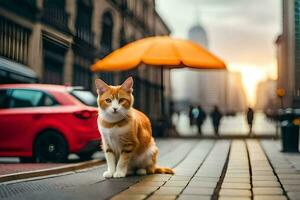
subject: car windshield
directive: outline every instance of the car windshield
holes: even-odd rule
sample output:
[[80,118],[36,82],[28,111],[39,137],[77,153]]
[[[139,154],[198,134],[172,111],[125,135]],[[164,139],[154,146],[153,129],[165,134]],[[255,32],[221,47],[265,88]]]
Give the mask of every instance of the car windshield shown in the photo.
[[82,90],[73,90],[71,93],[73,96],[86,105],[91,106],[92,106],[96,107],[97,105],[96,98],[90,91]]

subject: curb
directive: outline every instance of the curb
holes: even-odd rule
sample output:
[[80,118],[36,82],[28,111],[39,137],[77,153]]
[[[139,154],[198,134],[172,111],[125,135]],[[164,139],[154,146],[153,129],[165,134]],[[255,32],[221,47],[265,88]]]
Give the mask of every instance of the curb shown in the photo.
[[64,173],[72,171],[79,170],[96,166],[105,163],[105,160],[90,160],[92,161],[87,161],[79,163],[73,164],[68,164],[65,166],[56,167],[47,169],[38,170],[23,172],[14,173],[5,175],[0,175],[0,183],[17,180],[31,178],[56,174]]

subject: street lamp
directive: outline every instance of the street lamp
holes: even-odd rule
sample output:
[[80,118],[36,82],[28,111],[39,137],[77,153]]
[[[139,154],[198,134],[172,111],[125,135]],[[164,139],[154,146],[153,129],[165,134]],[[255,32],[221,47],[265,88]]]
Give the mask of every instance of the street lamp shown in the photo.
[[[282,110],[284,109],[283,98],[285,95],[285,89],[281,88],[277,88],[276,90],[276,94],[277,96],[280,100],[280,102],[281,106],[280,106]],[[276,137],[278,137],[279,133],[279,124],[277,120],[276,125]],[[277,116],[278,118],[278,114],[277,112]]]
[[285,95],[285,89],[281,88],[278,88],[276,91],[277,96],[280,98],[281,105],[281,109],[285,108],[284,107],[283,102],[283,98]]

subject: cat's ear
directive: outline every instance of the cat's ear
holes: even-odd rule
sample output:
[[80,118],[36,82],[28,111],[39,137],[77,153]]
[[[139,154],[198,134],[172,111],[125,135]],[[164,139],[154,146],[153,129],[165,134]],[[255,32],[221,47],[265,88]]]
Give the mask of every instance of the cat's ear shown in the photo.
[[95,82],[96,87],[97,91],[98,94],[101,95],[106,92],[109,88],[109,87],[104,81],[100,79],[96,79]]
[[121,86],[121,88],[127,92],[131,93],[133,90],[133,79],[134,78],[130,77],[126,79]]

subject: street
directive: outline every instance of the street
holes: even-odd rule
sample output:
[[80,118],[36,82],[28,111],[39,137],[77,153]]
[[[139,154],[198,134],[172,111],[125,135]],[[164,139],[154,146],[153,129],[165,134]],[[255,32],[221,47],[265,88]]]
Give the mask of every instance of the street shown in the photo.
[[232,199],[236,197],[247,199],[288,199],[299,199],[300,189],[300,158],[298,154],[281,153],[280,141],[247,139],[248,140],[208,140],[186,139],[162,139],[157,141],[160,151],[158,162],[159,166],[167,166],[175,168],[176,172],[174,176],[168,175],[159,175],[135,176],[119,179],[110,179],[106,180],[102,177],[102,173],[106,170],[106,165],[83,170],[69,172],[69,173],[18,182],[2,183],[0,186],[0,199],[7,199],[87,199],[177,199],[222,199]]

